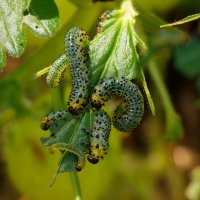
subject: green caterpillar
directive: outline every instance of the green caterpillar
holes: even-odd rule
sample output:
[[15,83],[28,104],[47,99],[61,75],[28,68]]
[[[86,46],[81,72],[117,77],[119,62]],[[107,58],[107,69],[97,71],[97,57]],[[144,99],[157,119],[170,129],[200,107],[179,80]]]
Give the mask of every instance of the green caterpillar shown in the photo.
[[47,84],[51,87],[55,87],[59,86],[60,82],[63,77],[64,72],[69,65],[68,60],[66,56],[67,55],[63,55],[61,56],[53,63],[48,72],[46,79]]
[[89,69],[86,65],[86,61],[88,60],[88,54],[86,48],[88,47],[89,43],[89,37],[86,32],[79,28],[75,27],[69,30],[65,37],[65,53],[68,58],[69,62],[70,69],[72,77],[72,88],[69,100],[67,103],[69,112],[70,112],[77,115],[81,113],[81,112],[87,104],[88,96],[89,79],[88,77],[89,73]]
[[107,152],[109,145],[109,136],[111,129],[111,122],[110,118],[106,112],[102,110],[98,110],[100,111],[94,111],[93,123],[92,127],[92,131],[90,131],[90,148],[88,157],[88,161],[94,164],[95,164],[107,154]]
[[118,106],[114,112],[112,119],[112,120],[114,127],[121,131],[126,132],[131,130],[135,128],[140,122],[142,118],[144,111],[144,102],[143,97],[140,91],[137,86],[130,81],[124,78],[122,78],[118,80],[115,80],[112,76],[111,78],[107,78],[100,81],[100,84],[96,86],[92,95],[91,100],[91,105],[97,109],[100,109],[108,99],[110,99],[111,95],[117,95],[123,98],[123,103],[122,103]]
[[65,118],[68,113],[67,111],[53,111],[55,112],[51,112],[47,114],[41,118],[41,122],[40,126],[42,130],[48,130],[51,126],[55,125],[57,121],[61,119],[65,119]]

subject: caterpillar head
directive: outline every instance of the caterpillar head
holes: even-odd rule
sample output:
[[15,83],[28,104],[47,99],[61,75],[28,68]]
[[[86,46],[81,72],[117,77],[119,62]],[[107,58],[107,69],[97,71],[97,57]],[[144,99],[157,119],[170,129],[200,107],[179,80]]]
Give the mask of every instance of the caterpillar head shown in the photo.
[[40,126],[42,130],[48,130],[50,127],[54,122],[53,120],[46,116],[45,116],[43,117],[42,117]]
[[76,171],[81,171],[82,170],[84,166],[84,162],[81,162],[81,161],[78,157],[77,161],[75,169],[76,167]]
[[88,157],[88,161],[94,164],[96,164],[100,159],[104,159],[103,158],[106,153],[106,152],[102,146],[98,144],[93,144],[95,145],[91,145],[90,151]]
[[99,159],[94,158],[91,156],[89,154],[87,158],[89,162],[93,164],[97,164],[99,161]]
[[91,105],[98,110],[104,105],[104,103],[102,99],[101,98],[98,93],[94,92],[91,98]]
[[81,101],[73,101],[73,100],[69,102],[69,105],[68,110],[71,114],[78,115],[81,113],[84,108],[86,104],[85,102]]

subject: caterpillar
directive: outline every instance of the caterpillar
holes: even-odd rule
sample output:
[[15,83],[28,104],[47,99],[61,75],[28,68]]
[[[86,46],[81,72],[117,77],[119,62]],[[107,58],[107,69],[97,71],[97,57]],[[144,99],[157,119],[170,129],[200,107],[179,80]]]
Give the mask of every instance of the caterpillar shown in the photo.
[[49,86],[53,88],[54,87],[60,86],[59,85],[61,80],[63,76],[64,72],[69,65],[68,60],[66,56],[67,55],[63,55],[61,56],[54,62],[50,68],[46,78],[46,81]]
[[102,15],[98,18],[99,22],[97,25],[97,34],[102,32],[103,30],[103,28],[101,22],[103,22],[110,18],[111,16],[111,14],[112,10],[106,10],[106,11],[102,13]]
[[81,112],[84,108],[87,103],[88,97],[89,78],[88,77],[89,73],[89,69],[86,65],[86,61],[88,60],[88,54],[86,48],[88,47],[89,41],[89,37],[86,32],[79,28],[75,27],[69,30],[65,37],[65,53],[68,58],[69,62],[70,69],[72,77],[72,88],[71,93],[69,99],[67,103],[69,112],[76,115],[80,114]]
[[48,130],[51,126],[55,125],[57,121],[61,119],[65,119],[65,118],[68,113],[67,111],[53,111],[55,112],[51,112],[47,114],[41,118],[41,122],[40,126],[42,130]]
[[90,131],[90,148],[89,153],[87,157],[89,162],[95,164],[107,154],[108,146],[109,148],[109,136],[111,129],[111,122],[110,118],[106,112],[102,110],[98,110],[100,111],[94,111],[93,123],[92,127],[92,131]]
[[81,153],[69,145],[69,144],[62,142],[58,143],[56,143],[52,145],[51,144],[50,150],[54,152],[54,151],[59,150],[61,150],[69,152],[77,156],[76,170],[79,171],[81,171],[83,168],[85,164],[85,155]]
[[106,78],[101,80],[99,85],[96,86],[91,97],[91,105],[97,109],[100,109],[104,104],[111,96],[112,95],[117,95],[121,97],[122,97],[123,101],[115,110],[113,115],[112,120],[114,127],[121,131],[126,132],[131,130],[135,128],[140,122],[142,118],[144,111],[144,102],[143,97],[140,91],[137,86],[130,81],[124,78],[117,80],[112,77],[110,78]]

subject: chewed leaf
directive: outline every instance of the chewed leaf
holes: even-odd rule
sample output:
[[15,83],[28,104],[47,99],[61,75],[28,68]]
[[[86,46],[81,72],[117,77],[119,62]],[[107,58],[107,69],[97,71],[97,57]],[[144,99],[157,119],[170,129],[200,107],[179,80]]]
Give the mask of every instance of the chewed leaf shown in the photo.
[[[52,126],[49,129],[51,133],[50,137],[42,138],[41,139],[43,145],[50,147],[51,150],[56,151],[54,150],[59,150],[63,152],[68,152],[70,156],[73,155],[75,159],[70,159],[73,161],[70,166],[66,167],[66,170],[73,169],[76,165],[75,160],[77,163],[77,158],[83,162],[84,162],[84,157],[88,150],[89,139],[89,135],[86,130],[90,127],[90,112],[86,111],[83,115],[77,116],[79,117],[69,114],[71,113],[66,112],[66,117],[62,119],[60,119]],[[68,158],[63,159],[60,164],[63,165],[63,164],[64,160],[68,159]]]
[[[52,0],[47,0],[42,3],[44,8],[50,13],[54,13],[50,19],[49,15],[45,18],[39,18],[38,14],[37,9],[40,9],[40,4],[34,4],[34,9],[31,9],[30,4],[32,5],[35,0],[16,0],[14,1],[4,0],[0,2],[0,30],[1,28],[0,37],[0,41],[2,42],[2,46],[0,50],[0,69],[2,69],[5,64],[5,54],[3,48],[10,56],[14,57],[18,57],[23,54],[26,47],[26,39],[25,32],[23,28],[23,21],[27,24],[35,34],[41,37],[51,37],[55,31],[58,27],[59,23],[58,18],[58,12],[55,12],[56,8],[55,4],[49,3]],[[48,9],[50,6],[55,9]],[[33,10],[36,12],[28,13]],[[34,15],[37,14],[37,16]]]

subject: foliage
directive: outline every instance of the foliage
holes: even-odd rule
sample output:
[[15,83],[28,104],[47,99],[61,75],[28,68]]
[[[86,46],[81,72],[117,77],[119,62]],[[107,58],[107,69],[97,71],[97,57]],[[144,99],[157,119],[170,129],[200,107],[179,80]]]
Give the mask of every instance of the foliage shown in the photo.
[[[22,196],[18,198],[33,199],[73,199],[69,178],[63,175],[58,177],[58,181],[52,189],[48,189],[48,181],[57,165],[57,160],[60,156],[60,152],[55,152],[55,156],[51,156],[42,146],[38,139],[43,133],[39,128],[39,118],[49,111],[63,109],[63,99],[67,99],[70,88],[68,70],[59,89],[50,98],[49,91],[42,78],[38,81],[30,80],[33,73],[49,65],[63,53],[63,38],[67,31],[74,26],[80,27],[87,31],[93,40],[91,42],[92,79],[96,85],[101,77],[106,76],[113,73],[110,66],[115,67],[117,77],[124,74],[145,89],[144,97],[149,96],[142,70],[147,70],[147,82],[156,106],[156,117],[149,116],[146,108],[145,117],[140,127],[135,130],[133,135],[118,135],[116,130],[112,129],[108,154],[102,162],[95,166],[86,163],[86,167],[79,175],[85,199],[138,199],[149,200],[165,199],[180,200],[184,199],[185,181],[184,177],[171,161],[172,157],[168,144],[166,149],[166,137],[176,143],[183,131],[182,118],[183,118],[185,134],[182,141],[187,144],[193,139],[188,130],[186,118],[182,113],[178,114],[172,100],[174,96],[173,90],[169,92],[166,80],[167,76],[173,77],[171,59],[176,61],[176,69],[181,73],[187,76],[192,80],[199,77],[198,67],[191,63],[197,62],[198,42],[196,38],[184,44],[189,37],[182,31],[172,28],[160,29],[161,24],[167,24],[150,11],[155,11],[166,17],[168,12],[176,13],[184,4],[197,9],[199,4],[192,0],[190,2],[177,0],[164,2],[157,1],[134,1],[134,5],[137,9],[139,14],[135,19],[134,29],[130,29],[130,25],[124,26],[129,20],[124,20],[124,15],[120,12],[113,19],[114,24],[108,20],[114,35],[113,39],[106,37],[100,42],[101,35],[94,36],[98,16],[105,10],[112,8],[118,8],[120,4],[113,2],[109,3],[101,2],[93,3],[89,0],[77,1],[56,0],[61,18],[62,26],[55,36],[44,42],[27,33],[27,50],[20,65],[13,72],[9,74],[11,58],[8,58],[8,66],[1,75],[0,85],[1,91],[0,106],[0,116],[1,142],[6,143],[2,147],[9,177],[6,176],[6,181],[11,180],[15,187]],[[58,20],[57,10],[53,1],[35,1],[27,1],[27,3],[17,16],[25,23],[25,17],[29,17],[27,24],[32,25],[31,16],[38,18],[33,24],[52,19]],[[84,113],[77,117],[69,117],[70,124],[60,121],[60,125],[56,129],[52,127],[52,132],[57,132],[55,137],[57,141],[62,141],[62,137],[71,137],[69,151],[73,145],[79,148],[74,141],[75,137],[82,133],[81,126],[88,126],[93,112],[88,104]],[[118,44],[123,44],[122,39],[125,32],[128,36],[129,41],[133,41],[132,34],[138,39],[137,34],[146,42],[147,50],[139,38],[137,46],[127,40],[128,50],[131,53],[121,69],[113,62],[115,58],[121,62],[127,55],[119,53]],[[66,157],[69,161],[60,162],[58,171],[62,172],[74,169],[76,157],[72,156]],[[80,132],[73,135],[64,135],[61,129],[74,130],[78,120],[86,119],[86,123],[80,123]],[[5,51],[7,50],[0,34],[0,63],[6,63]],[[198,180],[194,178],[194,187],[189,187],[191,199],[198,195]],[[108,114],[112,113],[117,104],[115,98],[104,107]],[[101,55],[94,51],[98,42],[100,47],[106,45],[109,40],[113,46],[102,51]],[[47,146],[55,142],[53,138],[46,135],[42,140]],[[94,55],[97,55],[106,66],[107,70],[103,71],[103,67],[98,68],[95,63],[102,64]],[[179,107],[184,98],[175,99]],[[0,199],[3,195],[4,187],[3,183],[0,192]],[[135,65],[129,65],[132,59],[136,59]],[[182,14],[186,11],[182,8],[177,14]],[[190,109],[192,105],[185,105],[184,109]],[[194,57],[190,57],[188,52],[193,52]],[[9,194],[13,191],[9,184]],[[0,24],[3,15],[0,11]],[[24,2],[18,0],[20,6]],[[23,24],[19,23],[19,31]],[[152,109],[152,101],[148,101]],[[194,112],[189,117],[193,118]],[[176,90],[177,95],[181,92]],[[20,49],[24,51],[25,46]],[[196,133],[193,126],[192,131]],[[4,179],[2,175],[1,184]],[[1,1],[0,8],[4,1]],[[31,31],[35,31],[33,26]],[[105,55],[105,59],[100,56]],[[170,82],[175,83],[174,79]],[[108,58],[112,58],[110,62]]]
[[[0,38],[1,41],[0,46],[0,70],[4,70],[3,69],[5,65],[6,55],[6,51],[10,56],[17,57],[21,56],[24,52],[26,45],[26,39],[25,32],[23,28],[23,22],[31,29],[33,33],[40,37],[45,37],[49,38],[54,34],[59,25],[59,20],[58,11],[56,6],[54,2],[50,0],[46,0],[42,2],[38,2],[37,0],[25,0],[10,1],[6,0],[0,2],[0,25],[1,29]],[[48,11],[45,9],[48,4]]]

